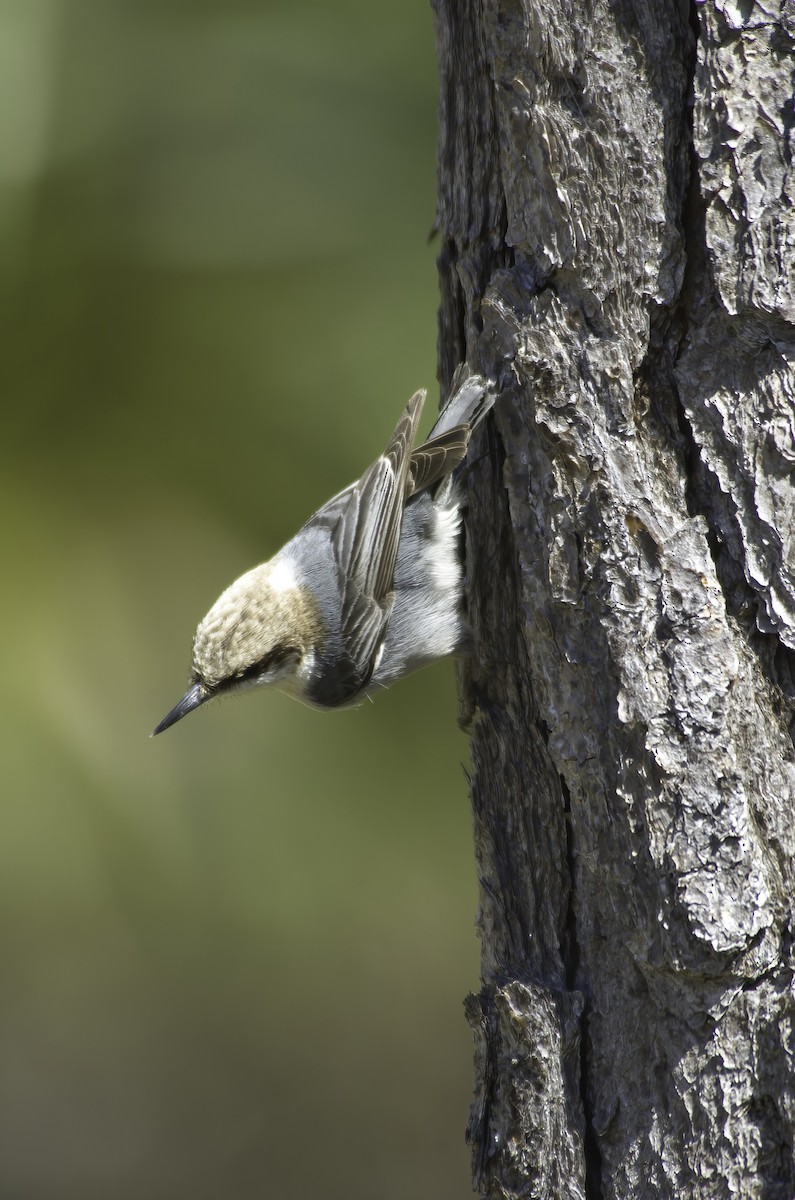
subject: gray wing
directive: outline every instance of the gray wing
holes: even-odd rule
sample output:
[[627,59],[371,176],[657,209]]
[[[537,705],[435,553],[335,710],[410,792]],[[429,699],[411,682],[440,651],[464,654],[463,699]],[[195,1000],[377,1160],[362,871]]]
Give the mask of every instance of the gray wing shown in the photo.
[[[465,457],[472,429],[469,425],[458,425],[427,441],[415,449],[410,456],[406,491],[406,499],[431,486],[451,473]],[[351,493],[360,486],[362,481],[357,481],[339,493],[324,505],[322,511],[328,525],[338,518],[350,501]]]
[[370,676],[392,607],[394,571],[406,498],[410,491],[410,470],[413,445],[425,395],[421,390],[411,398],[384,452],[365,472],[359,481],[336,496],[316,515],[315,522],[328,527],[337,570],[341,597],[341,634],[342,652],[349,660],[350,694],[365,686]]
[[409,402],[385,450],[360,479],[327,502],[308,522],[308,526],[325,529],[331,543],[338,598],[340,623],[313,685],[313,702],[332,707],[355,699],[370,679],[392,609],[395,562],[401,534],[405,504],[410,497],[446,478],[465,457],[471,431],[495,403],[490,384],[463,365],[456,373],[450,395],[426,443],[414,449],[416,431],[426,392],[416,392]]
[[[426,442],[413,449],[410,458],[406,499],[445,478],[462,462],[465,457],[472,432],[494,405],[495,394],[490,383],[482,377],[472,373],[468,365],[463,362],[456,371],[452,382],[449,396]],[[321,510],[329,519],[338,517],[357,484],[352,484],[326,503]]]

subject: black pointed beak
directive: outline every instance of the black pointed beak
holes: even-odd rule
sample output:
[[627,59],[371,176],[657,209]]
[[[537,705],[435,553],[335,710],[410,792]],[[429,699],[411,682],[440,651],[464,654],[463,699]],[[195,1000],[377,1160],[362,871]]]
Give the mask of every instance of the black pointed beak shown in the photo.
[[212,691],[201,682],[197,682],[191,686],[183,697],[178,703],[161,721],[152,732],[151,736],[158,735],[170,727],[211,698]]

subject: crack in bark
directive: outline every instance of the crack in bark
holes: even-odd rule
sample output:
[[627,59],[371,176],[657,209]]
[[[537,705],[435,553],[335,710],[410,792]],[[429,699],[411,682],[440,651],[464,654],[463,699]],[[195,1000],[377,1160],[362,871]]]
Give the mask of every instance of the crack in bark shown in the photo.
[[[589,1081],[588,1028],[590,1005],[587,995],[583,994],[583,1007],[579,1022],[579,1091],[584,1123],[584,1136],[583,1141],[585,1189],[586,1200],[602,1200],[602,1160],[598,1136],[595,1127],[595,1116],[589,1095]],[[571,797],[565,780],[561,774],[560,782],[564,803],[566,838],[566,860],[569,877],[569,887],[564,936],[561,946],[561,953],[566,969],[566,985],[570,993],[580,992],[579,981],[580,951],[577,927],[576,900],[576,854],[574,846],[574,832],[571,819]]]

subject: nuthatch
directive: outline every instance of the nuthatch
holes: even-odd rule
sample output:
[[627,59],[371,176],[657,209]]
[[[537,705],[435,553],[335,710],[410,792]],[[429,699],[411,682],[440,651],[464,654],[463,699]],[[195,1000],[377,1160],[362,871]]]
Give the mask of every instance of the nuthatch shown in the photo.
[[467,653],[470,634],[463,613],[463,580],[460,471],[472,430],[495,403],[488,384],[462,367],[457,371],[450,397],[424,445],[413,447],[426,392],[418,391],[410,400],[383,454],[356,481],[325,504],[273,558],[242,575],[219,598],[198,626],[193,645],[189,690],[153,731],[159,734],[211,698],[258,685],[272,684],[314,707],[329,708],[352,705],[439,657]]

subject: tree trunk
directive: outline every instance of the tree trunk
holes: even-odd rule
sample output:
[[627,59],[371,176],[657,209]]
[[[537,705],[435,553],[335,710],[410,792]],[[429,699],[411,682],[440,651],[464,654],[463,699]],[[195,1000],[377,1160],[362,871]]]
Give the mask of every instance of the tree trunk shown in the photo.
[[477,652],[462,681],[465,716],[471,724],[483,990],[466,1003],[476,1042],[476,1079],[470,1126],[475,1186],[484,1197],[795,1197],[792,944],[795,778],[790,727],[795,691],[795,505],[794,492],[795,228],[791,155],[795,6],[788,0],[709,0],[692,8],[672,0],[435,0],[441,102],[439,165],[440,374],[445,385],[460,359],[499,380],[501,398],[473,456],[467,554]]

